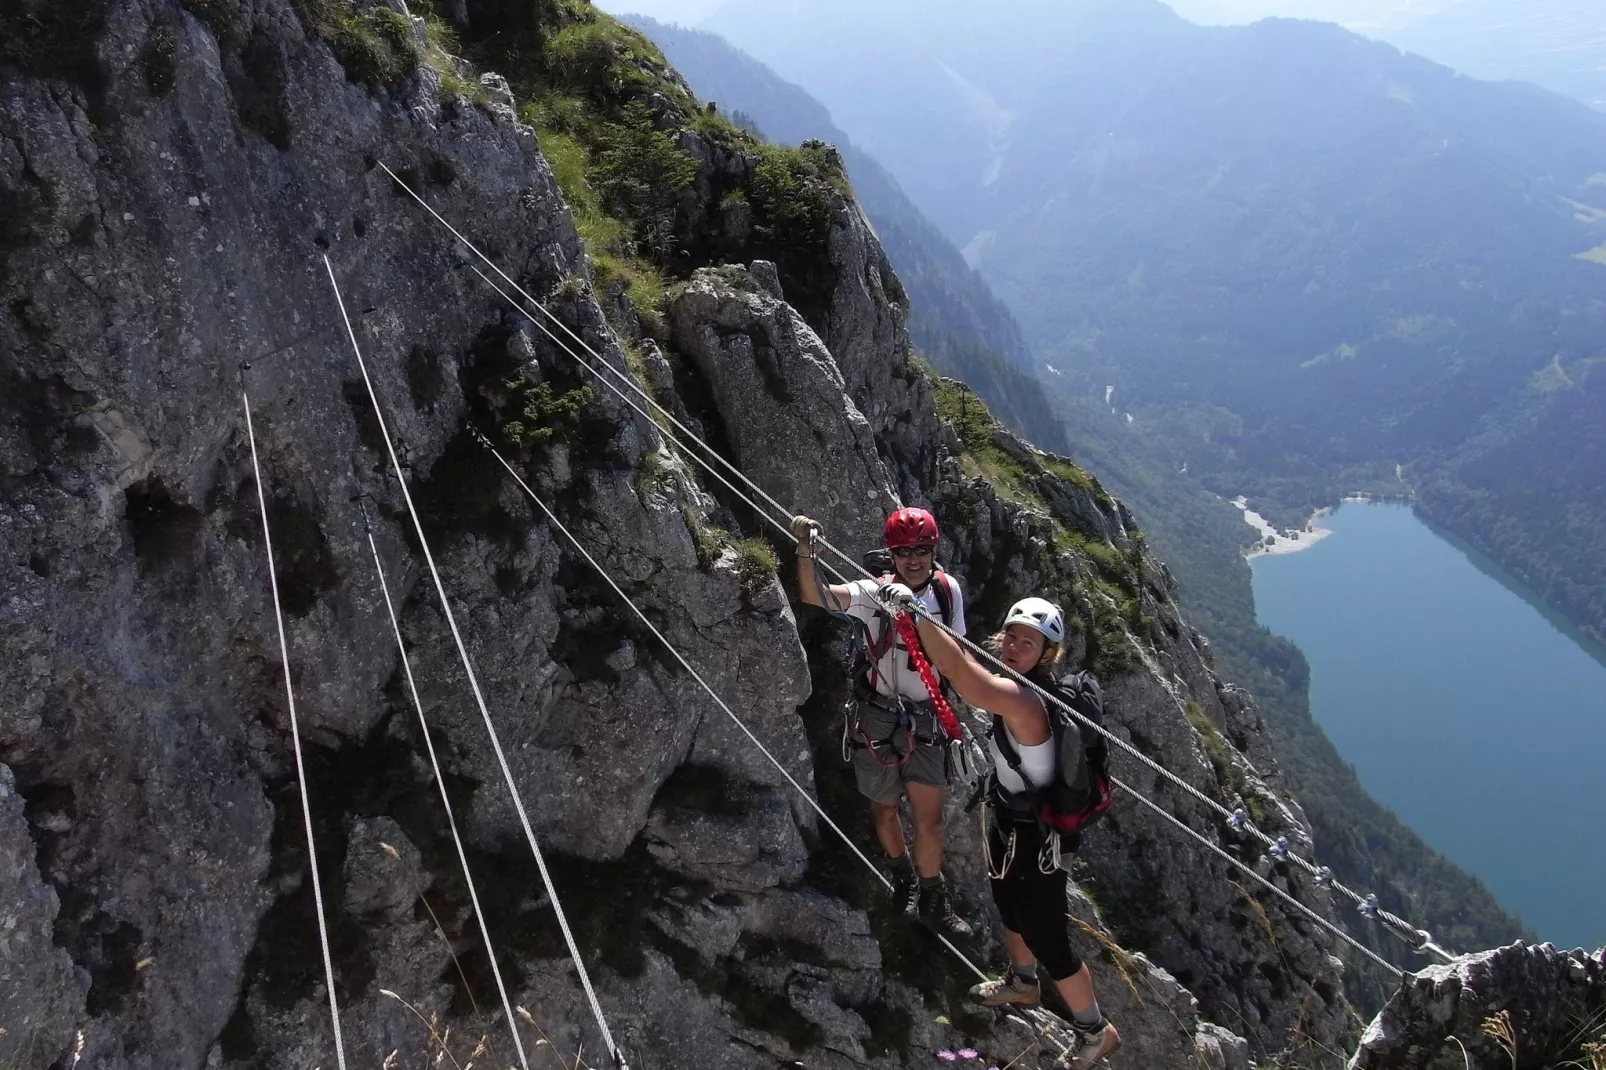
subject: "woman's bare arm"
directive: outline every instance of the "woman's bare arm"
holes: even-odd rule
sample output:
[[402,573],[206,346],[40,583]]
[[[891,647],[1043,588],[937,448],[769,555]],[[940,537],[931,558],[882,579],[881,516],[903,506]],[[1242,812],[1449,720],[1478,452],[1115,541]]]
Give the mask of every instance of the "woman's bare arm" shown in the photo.
[[922,614],[917,617],[917,626],[922,646],[932,663],[966,702],[1003,718],[1011,733],[1022,745],[1031,746],[1049,739],[1049,726],[1042,702],[1037,694],[1012,680],[990,673],[956,643],[952,637]]

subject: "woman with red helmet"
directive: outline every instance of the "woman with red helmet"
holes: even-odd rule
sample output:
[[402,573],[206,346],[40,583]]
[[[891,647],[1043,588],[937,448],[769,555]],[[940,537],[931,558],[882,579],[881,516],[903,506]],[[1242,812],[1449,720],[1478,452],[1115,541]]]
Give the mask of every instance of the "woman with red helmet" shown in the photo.
[[[887,517],[882,534],[892,572],[878,579],[860,579],[844,584],[823,584],[817,575],[813,557],[820,526],[807,516],[793,517],[792,530],[797,539],[799,593],[802,602],[854,617],[862,627],[862,650],[853,674],[854,700],[849,709],[848,724],[857,787],[870,800],[874,829],[892,867],[897,905],[934,931],[949,937],[969,936],[972,928],[956,914],[942,875],[943,808],[949,773],[949,740],[935,715],[932,699],[910,653],[876,595],[882,585],[895,579],[906,586],[928,611],[961,635],[965,632],[963,597],[958,582],[936,564],[935,553],[940,534],[935,518],[924,508],[900,508]],[[914,823],[913,870],[908,866],[898,803],[907,794]]]

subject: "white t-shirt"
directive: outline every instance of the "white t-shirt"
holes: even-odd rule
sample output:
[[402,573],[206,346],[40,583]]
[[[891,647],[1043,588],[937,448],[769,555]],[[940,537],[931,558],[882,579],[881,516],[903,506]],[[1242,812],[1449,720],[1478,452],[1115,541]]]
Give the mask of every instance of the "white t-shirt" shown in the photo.
[[[896,694],[917,701],[927,701],[930,697],[899,636],[895,632],[892,644],[876,665],[872,676],[877,692],[890,696]],[[935,590],[936,583],[946,583],[951,596],[951,614],[947,625],[960,636],[966,634],[963,596],[958,582],[946,573],[934,573],[932,579],[916,598],[938,622],[943,619]],[[866,624],[872,643],[879,641],[881,624],[877,611],[881,608],[874,597],[882,581],[860,578],[847,584],[851,592],[850,603],[846,611]],[[940,681],[942,675],[933,667],[933,671]]]
[[1004,757],[995,737],[989,734],[989,749],[999,786],[1010,795],[1018,795],[1027,791],[1029,780],[1031,788],[1042,788],[1051,783],[1055,775],[1056,756],[1053,735],[1039,745],[1023,746],[1009,730],[1006,724],[998,724],[999,728],[1007,735],[1016,752],[1025,780],[1017,774]]

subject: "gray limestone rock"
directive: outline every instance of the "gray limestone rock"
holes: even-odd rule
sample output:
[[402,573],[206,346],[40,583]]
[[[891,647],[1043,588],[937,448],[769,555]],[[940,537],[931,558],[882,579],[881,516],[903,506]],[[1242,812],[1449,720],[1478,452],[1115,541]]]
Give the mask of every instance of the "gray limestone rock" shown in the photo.
[[746,268],[727,266],[698,272],[668,309],[674,344],[693,361],[712,390],[719,411],[728,416],[727,429],[738,466],[772,496],[823,522],[827,537],[847,546],[867,544],[879,531],[883,517],[896,503],[877,451],[872,428],[845,393],[843,379],[833,356],[796,311],[762,287]]
[[[24,801],[17,793],[15,779],[10,768],[0,764],[0,1023],[5,1023],[6,1033],[0,1036],[0,1065],[44,1065],[68,1049],[83,1008],[84,992],[68,955],[53,943],[52,925],[60,909],[56,892],[42,880],[35,861],[35,842],[24,817]],[[68,815],[46,809],[38,818],[39,836],[58,835],[67,830],[59,825]]]
[[785,300],[778,272],[774,263],[770,261],[760,260],[754,260],[747,266],[755,282],[764,290],[778,300]]
[[1427,968],[1410,977],[1366,1030],[1349,1070],[1444,1070],[1509,1066],[1586,1065],[1583,1044],[1600,1041],[1602,1013],[1606,1011],[1606,950],[1561,952],[1551,945],[1527,946],[1522,943],[1458,959],[1454,964]]
[[427,877],[420,871],[421,855],[396,822],[390,818],[381,817],[373,819],[355,819],[348,835],[344,873],[344,909],[355,914],[382,914],[397,920],[410,913],[415,902],[427,884]]
[[749,799],[741,805],[742,816],[727,816],[690,809],[654,810],[644,831],[650,854],[662,865],[686,877],[705,880],[732,891],[758,892],[786,883],[795,883],[802,875],[807,854],[788,798],[776,790],[747,790]]

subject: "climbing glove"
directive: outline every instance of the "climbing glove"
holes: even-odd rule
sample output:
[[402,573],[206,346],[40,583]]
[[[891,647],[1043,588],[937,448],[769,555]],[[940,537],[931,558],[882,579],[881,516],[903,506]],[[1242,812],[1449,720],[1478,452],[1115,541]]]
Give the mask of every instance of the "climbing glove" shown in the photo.
[[889,582],[881,586],[877,592],[879,600],[890,610],[895,613],[914,613],[920,608],[913,591],[901,582]]
[[803,514],[798,514],[793,517],[790,523],[790,529],[792,534],[797,541],[800,556],[808,557],[813,555],[815,540],[818,536],[820,527],[817,521]]

